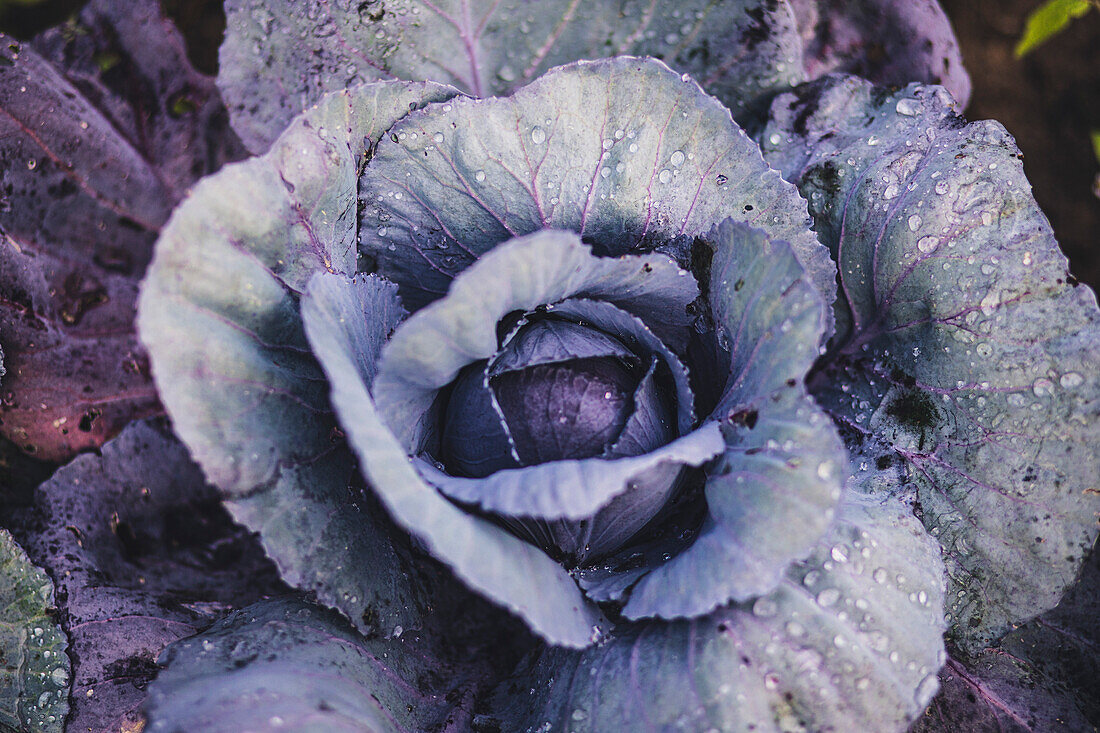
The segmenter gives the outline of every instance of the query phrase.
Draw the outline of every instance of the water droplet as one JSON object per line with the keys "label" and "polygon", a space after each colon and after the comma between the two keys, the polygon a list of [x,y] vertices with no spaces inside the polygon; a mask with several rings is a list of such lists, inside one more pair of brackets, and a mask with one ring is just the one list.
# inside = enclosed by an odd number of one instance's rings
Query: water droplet
{"label": "water droplet", "polygon": [[1074,372],[1067,372],[1060,377],[1059,382],[1062,387],[1069,389],[1075,388],[1083,384],[1084,380],[1083,376],[1081,374]]}
{"label": "water droplet", "polygon": [[771,145],[778,145],[781,141],[781,136],[777,133],[775,133],[770,136],[769,141]]}
{"label": "water droplet", "polygon": [[477,170],[474,177],[476,182],[483,182],[485,179],[485,172],[482,170]]}
{"label": "water droplet", "polygon": [[805,633],[805,628],[800,624],[794,621],[790,621],[785,625],[786,632],[793,637],[799,637]]}
{"label": "water droplet", "polygon": [[975,348],[975,350],[979,357],[986,358],[992,355],[993,350],[991,345],[985,342],[983,342],[978,344]]}
{"label": "water droplet", "polygon": [[878,137],[872,134],[867,141],[867,146],[877,146],[880,142]]}
{"label": "water droplet", "polygon": [[720,174],[716,176],[716,184],[719,186],[724,186],[728,181],[728,177]]}
{"label": "water droplet", "polygon": [[832,607],[840,598],[840,592],[834,588],[827,588],[819,593],[816,598],[817,603],[824,608]]}
{"label": "water droplet", "polygon": [[27,161],[27,169],[33,171],[37,166],[37,159],[31,159]]}
{"label": "water droplet", "polygon": [[947,193],[949,189],[949,185],[947,181],[938,181],[934,188],[935,193],[939,195],[943,195]]}
{"label": "water droplet", "polygon": [[670,162],[672,166],[677,167],[681,166],[685,160],[685,154],[680,150],[675,150],[670,157]]}
{"label": "water droplet", "polygon": [[502,81],[511,82],[517,78],[516,73],[509,65],[505,64],[498,69],[497,75]]}
{"label": "water droplet", "polygon": [[993,218],[992,213],[984,210],[981,214],[982,225],[988,226],[992,224]]}
{"label": "water droplet", "polygon": [[908,225],[911,231],[915,231],[919,230],[923,223],[922,218],[917,214],[912,214],[908,219]]}
{"label": "water droplet", "polygon": [[848,549],[839,545],[832,548],[831,553],[833,560],[839,563],[847,562],[848,558]]}
{"label": "water droplet", "polygon": [[778,606],[774,600],[768,597],[761,597],[753,604],[752,611],[754,615],[763,618],[773,617],[778,611]]}
{"label": "water droplet", "polygon": [[883,199],[889,200],[895,198],[899,195],[899,187],[895,184],[889,184],[883,193]]}
{"label": "water droplet", "polygon": [[669,183],[672,179],[672,174],[670,170],[666,169],[662,169],[658,175],[658,179],[660,183],[665,184]]}
{"label": "water droplet", "polygon": [[934,251],[938,246],[940,241],[938,237],[932,236],[926,236],[917,241],[917,246],[918,250],[926,254]]}
{"label": "water droplet", "polygon": [[536,127],[532,129],[531,135],[532,141],[536,144],[541,144],[545,141],[546,137],[545,133],[540,127]]}
{"label": "water droplet", "polygon": [[1054,390],[1054,385],[1051,380],[1044,378],[1039,378],[1033,383],[1032,390],[1037,397],[1044,397],[1052,395]]}
{"label": "water droplet", "polygon": [[919,100],[908,98],[902,98],[896,104],[896,110],[899,114],[907,116],[916,116],[922,111],[922,105]]}
{"label": "water droplet", "polygon": [[881,567],[874,570],[872,574],[872,577],[875,582],[881,584],[885,583],[887,579],[887,571]]}
{"label": "water droplet", "polygon": [[823,461],[818,465],[817,472],[818,477],[822,480],[829,480],[832,476],[835,468],[832,461]]}
{"label": "water droplet", "polygon": [[574,710],[571,716],[573,720],[579,722],[584,720],[588,717],[586,712],[579,708]]}
{"label": "water droplet", "polygon": [[768,673],[764,678],[764,682],[766,689],[770,690],[774,690],[778,687],[779,681],[778,677],[774,674]]}
{"label": "water droplet", "polygon": [[435,143],[440,144],[444,142],[444,134],[441,132],[436,132],[433,136],[433,140]]}

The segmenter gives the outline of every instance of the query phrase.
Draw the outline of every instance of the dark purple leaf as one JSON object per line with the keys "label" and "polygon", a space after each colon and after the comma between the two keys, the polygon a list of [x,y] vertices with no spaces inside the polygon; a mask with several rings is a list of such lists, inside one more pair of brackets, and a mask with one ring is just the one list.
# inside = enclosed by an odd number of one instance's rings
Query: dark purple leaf
{"label": "dark purple leaf", "polygon": [[[474,730],[474,701],[485,686],[492,685],[516,660],[515,648],[508,644],[485,647],[485,640],[498,636],[488,625],[499,620],[479,604],[447,608],[456,625],[423,633],[397,627],[383,635],[366,638],[358,634],[339,614],[292,598],[260,602],[232,615],[199,636],[171,646],[158,661],[165,667],[152,685],[147,708],[151,732],[200,731],[207,733],[237,733],[241,731],[319,731],[342,733],[408,733],[415,731],[462,733]],[[463,625],[482,634],[480,648],[466,646]]]}
{"label": "dark purple leaf", "polygon": [[253,602],[269,593],[285,591],[271,563],[264,557],[252,535],[231,522],[214,489],[204,483],[201,473],[165,426],[155,422],[137,422],[103,447],[101,455],[81,455],[39,488],[36,499],[39,515],[19,532],[31,557],[51,574],[57,586],[62,626],[70,637],[74,666],[70,726],[72,730],[117,730],[136,723],[146,683],[156,674],[154,660],[166,644],[193,634],[233,608]]}
{"label": "dark purple leaf", "polygon": [[853,73],[883,86],[904,84],[914,81],[944,85],[962,107],[966,107],[971,91],[971,82],[962,62],[960,50],[949,21],[936,0],[790,0],[805,43],[803,65],[808,79],[814,79],[833,72]]}
{"label": "dark purple leaf", "polygon": [[156,233],[191,182],[244,152],[227,125],[225,111],[212,81],[189,66],[182,39],[152,0],[94,0],[73,23],[48,31],[27,45],[0,37],[0,340],[4,343],[8,372],[0,399],[0,434],[40,458],[61,462],[80,450],[101,445],[130,420],[160,411],[149,377],[148,364],[132,328],[138,281],[148,262]]}

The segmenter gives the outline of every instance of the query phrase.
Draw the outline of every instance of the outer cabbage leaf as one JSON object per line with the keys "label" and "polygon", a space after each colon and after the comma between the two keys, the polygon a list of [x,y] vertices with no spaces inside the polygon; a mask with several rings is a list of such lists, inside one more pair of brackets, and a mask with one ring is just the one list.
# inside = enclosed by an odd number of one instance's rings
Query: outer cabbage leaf
{"label": "outer cabbage leaf", "polygon": [[517,670],[491,700],[489,720],[504,730],[572,731],[653,730],[789,731],[794,730],[897,730],[920,714],[936,690],[936,672],[944,660],[942,570],[938,546],[922,529],[907,507],[894,499],[850,494],[842,505],[836,523],[808,560],[791,567],[784,582],[773,592],[745,605],[723,608],[710,615],[686,621],[637,623],[620,626],[608,641],[580,652],[549,648]]}
{"label": "outer cabbage leaf", "polygon": [[825,328],[826,310],[824,302],[787,244],[770,241],[763,232],[727,220],[704,237],[713,251],[707,292],[720,345],[729,351],[730,376],[714,415],[721,421],[726,444],[724,455],[709,469],[705,487],[707,514],[699,534],[690,546],[640,579],[632,591],[623,612],[626,617],[689,617],[705,613],[732,600],[743,601],[773,590],[791,563],[808,555],[828,528],[844,482],[845,451],[833,425],[808,397],[802,380],[818,354],[818,345]]}
{"label": "outer cabbage leaf", "polygon": [[950,660],[941,673],[941,691],[913,731],[917,733],[956,729],[962,726],[975,731],[1080,731],[1094,729],[1100,724],[1100,658],[1095,651],[1100,645],[1100,629],[1096,622],[1100,608],[1100,557],[1095,547],[1080,579],[1056,608],[1013,631],[994,648],[983,649],[974,658],[963,661]]}
{"label": "outer cabbage leaf", "polygon": [[5,36],[0,43],[0,186],[0,337],[6,345],[9,373],[0,410],[0,433],[26,451],[49,461],[65,461],[78,451],[101,445],[131,419],[160,412],[145,356],[132,329],[138,280],[147,266],[155,236],[174,205],[196,179],[245,152],[232,131],[213,81],[191,68],[181,37],[152,0],[92,0],[72,24],[46,32],[25,45]]}
{"label": "outer cabbage leaf", "polygon": [[[447,296],[414,313],[394,334],[382,351],[379,372],[371,389],[387,423],[410,454],[422,449],[428,429],[429,410],[440,389],[450,384],[467,364],[494,356],[498,350],[498,322],[513,311],[523,312],[576,297],[606,301],[632,313],[666,341],[686,343],[691,320],[688,308],[699,292],[691,276],[662,254],[619,258],[596,257],[576,233],[556,231],[541,231],[510,241],[476,260],[451,286]],[[634,331],[626,335],[643,342],[650,351],[665,349],[653,333]],[[686,384],[686,374],[674,375]]]}
{"label": "outer cabbage leaf", "polygon": [[151,687],[146,709],[152,731],[259,731],[283,729],[292,731],[399,733],[410,731],[470,731],[474,696],[480,675],[492,670],[468,661],[459,668],[441,666],[436,659],[425,654],[418,636],[399,628],[384,636],[364,639],[338,614],[298,600],[281,599],[261,602],[234,614],[201,634],[170,646],[158,661],[164,667]]}
{"label": "outer cabbage leaf", "polygon": [[[138,326],[152,360],[154,376],[176,430],[212,483],[224,492],[232,515],[257,533],[288,583],[316,592],[319,601],[337,607],[365,632],[399,625],[415,628],[420,598],[392,544],[387,524],[358,486],[354,465],[331,414],[324,376],[311,355],[298,312],[298,296],[314,271],[351,272],[355,270],[355,195],[358,170],[381,134],[410,108],[454,93],[438,84],[376,84],[333,95],[295,122],[265,156],[232,166],[202,182],[175,213],[162,236],[142,290]],[[373,557],[370,564],[348,563],[346,557]]]}
{"label": "outer cabbage leaf", "polygon": [[360,463],[362,471],[395,521],[425,543],[433,556],[445,561],[466,584],[525,619],[534,631],[550,641],[576,647],[588,644],[602,619],[597,609],[586,601],[566,571],[543,552],[496,525],[456,507],[420,478],[401,444],[384,422],[367,386],[375,375],[374,358],[389,331],[381,316],[399,312],[394,286],[374,276],[352,280],[341,276],[320,274],[313,279],[302,310],[309,339],[332,386],[332,401]]}
{"label": "outer cabbage leaf", "polygon": [[381,143],[361,179],[362,214],[361,249],[378,261],[380,272],[399,284],[403,300],[411,309],[442,296],[455,275],[500,242],[544,228],[573,230],[599,254],[616,255],[649,250],[679,237],[706,233],[714,224],[729,217],[761,227],[772,236],[790,242],[814,284],[831,296],[835,289],[835,269],[808,227],[805,205],[795,190],[764,163],[757,147],[731,119],[729,111],[689,79],[680,77],[658,60],[619,58],[558,67],[507,98],[480,100],[460,98],[406,117]]}
{"label": "outer cabbage leaf", "polygon": [[877,444],[901,464],[892,488],[907,480],[916,484],[918,514],[944,547],[949,576],[949,608],[955,641],[968,653],[1057,603],[1097,535],[1100,422],[1100,312],[1090,289],[1077,286],[1023,175],[1017,148],[999,123],[964,124],[943,89],[915,85],[890,93],[857,79],[838,76],[776,99],[765,137],[769,159],[800,185],[816,218],[818,232],[833,250],[841,273],[840,333],[812,386],[818,398],[848,432],[852,444]]}
{"label": "outer cabbage leaf", "polygon": [[200,470],[190,461],[184,448],[160,422],[135,422],[102,448],[102,455],[84,454],[63,468],[37,490],[38,515],[16,529],[31,556],[56,579],[60,601],[60,621],[71,639],[73,690],[69,727],[73,730],[123,730],[141,723],[138,708],[145,695],[145,685],[155,674],[154,660],[167,643],[193,634],[233,607],[250,603],[271,592],[282,592],[284,588],[251,534],[232,523],[222,507],[216,489],[204,483]]}
{"label": "outer cabbage leaf", "polygon": [[664,59],[679,72],[691,73],[740,117],[759,105],[768,94],[802,82],[801,38],[786,0],[620,0],[541,0],[536,4],[523,0],[278,0],[230,0],[227,4],[227,38],[221,50],[219,84],[230,103],[234,125],[253,152],[262,152],[295,115],[327,93],[363,82],[395,79],[440,81],[479,97],[507,94],[557,65],[581,59],[631,54]]}
{"label": "outer cabbage leaf", "polygon": [[54,610],[54,586],[44,572],[33,564],[8,532],[0,528],[0,728],[36,733],[61,733],[69,706],[70,663],[67,654],[67,638],[51,616]]}
{"label": "outer cabbage leaf", "polygon": [[949,20],[937,0],[789,0],[805,40],[804,67],[807,79],[816,79],[829,73],[844,72],[860,76],[880,86],[901,85],[914,81],[942,84],[964,108],[971,92],[971,83]]}

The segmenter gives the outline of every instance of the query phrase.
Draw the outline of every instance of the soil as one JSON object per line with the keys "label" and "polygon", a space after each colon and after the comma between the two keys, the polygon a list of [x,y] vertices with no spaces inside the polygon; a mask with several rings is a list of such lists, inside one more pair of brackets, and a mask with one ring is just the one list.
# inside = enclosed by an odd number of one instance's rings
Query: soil
{"label": "soil", "polygon": [[[941,0],[958,36],[965,63],[973,79],[974,93],[966,114],[971,119],[997,119],[1014,135],[1025,156],[1024,165],[1038,202],[1049,217],[1062,248],[1070,258],[1072,273],[1095,289],[1100,288],[1100,200],[1094,192],[1100,167],[1090,143],[1089,132],[1100,129],[1100,11],[1075,20],[1068,29],[1021,60],[1012,55],[1028,13],[1042,0]],[[195,65],[208,73],[216,73],[217,52],[225,22],[220,0],[162,0],[163,5],[186,35]],[[0,0],[0,29],[25,38],[71,14],[83,4],[83,0],[47,0],[24,8],[9,0]]]}

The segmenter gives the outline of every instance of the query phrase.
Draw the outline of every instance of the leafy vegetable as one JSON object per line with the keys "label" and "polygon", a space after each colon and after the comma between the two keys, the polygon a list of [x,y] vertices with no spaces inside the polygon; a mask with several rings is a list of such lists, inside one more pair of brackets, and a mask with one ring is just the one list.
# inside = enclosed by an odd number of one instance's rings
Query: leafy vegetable
{"label": "leafy vegetable", "polygon": [[[368,640],[355,632],[343,618],[331,611],[292,599],[260,602],[230,616],[203,633],[171,646],[159,660],[166,668],[151,687],[147,710],[152,723],[150,730],[200,730],[207,731],[276,730],[375,731],[383,733],[417,730],[461,730],[470,728],[472,690],[464,686],[464,678],[441,674],[418,656],[417,642],[402,630]],[[220,680],[215,687],[206,683],[211,677]]]}
{"label": "leafy vegetable", "polygon": [[765,135],[768,158],[798,182],[840,267],[839,331],[810,388],[847,431],[850,450],[894,467],[889,490],[915,492],[915,510],[945,549],[953,639],[970,653],[1057,603],[1096,538],[1100,506],[1096,366],[1100,359],[1100,315],[1094,294],[1070,277],[1046,220],[1030,195],[1015,145],[1001,126],[990,121],[965,125],[942,90],[914,85],[892,93],[880,93],[861,80],[838,76],[777,99]]}
{"label": "leafy vegetable", "polygon": [[[1098,533],[1100,311],[1093,295],[1075,282],[1027,188],[1013,142],[995,123],[966,124],[955,112],[970,90],[947,19],[934,2],[771,0],[684,2],[230,1],[219,82],[231,104],[228,116],[208,80],[189,69],[178,37],[147,0],[93,0],[79,20],[0,54],[0,102],[10,124],[0,152],[17,163],[4,171],[3,233],[0,330],[13,390],[3,395],[3,433],[48,461],[3,462],[2,497],[28,502],[27,490],[77,449],[94,448],[42,483],[29,506],[0,513],[28,556],[0,535],[0,564],[16,578],[0,659],[26,658],[24,628],[42,628],[65,675],[17,672],[0,727],[38,722],[84,730],[883,730],[1090,725],[1095,710],[1094,566],[1054,611]],[[241,153],[227,116],[257,156],[192,183]],[[173,423],[138,421],[104,444],[127,421],[155,412],[162,402]],[[136,343],[128,319],[141,273]],[[76,408],[101,410],[75,435]],[[132,355],[133,374],[117,369],[119,348]]]}
{"label": "leafy vegetable", "polygon": [[[228,28],[218,79],[238,132],[253,152],[263,152],[295,115],[328,93],[373,80],[434,80],[478,97],[503,96],[525,85],[555,66],[575,60],[627,55],[652,56],[697,79],[743,122],[763,109],[769,95],[831,70],[858,70],[885,84],[916,80],[946,83],[964,104],[970,89],[948,22],[936,3],[869,0],[857,4],[807,0],[631,0],[617,1],[541,0],[537,5],[519,0],[439,0],[318,0],[269,2],[230,0],[226,4]],[[826,25],[836,17],[836,28]]]}

